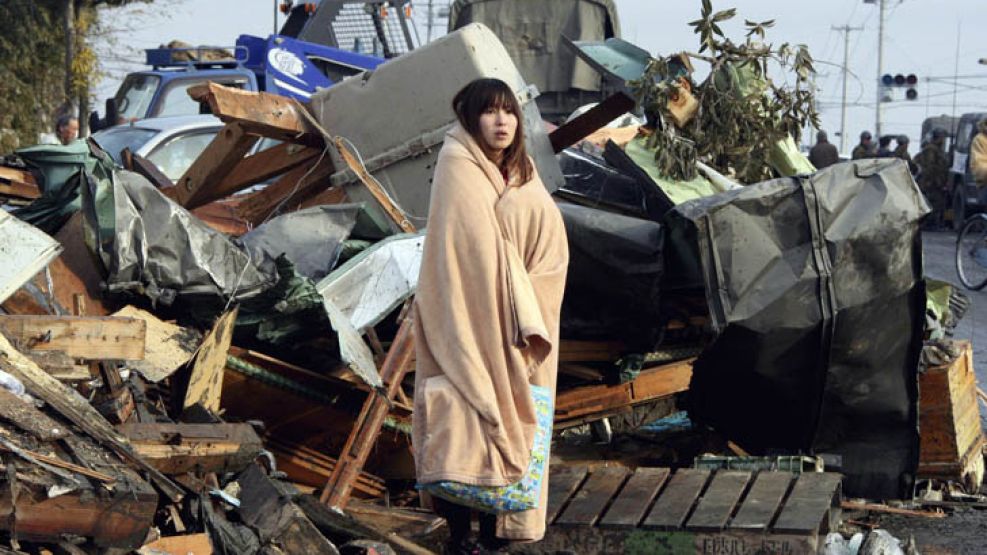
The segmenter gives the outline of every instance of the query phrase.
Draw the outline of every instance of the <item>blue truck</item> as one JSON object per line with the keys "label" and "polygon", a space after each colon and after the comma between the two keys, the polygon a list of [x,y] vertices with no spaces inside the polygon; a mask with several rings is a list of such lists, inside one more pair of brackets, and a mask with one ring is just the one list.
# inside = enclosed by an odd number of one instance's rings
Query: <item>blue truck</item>
{"label": "blue truck", "polygon": [[[312,94],[348,76],[375,68],[386,60],[381,57],[308,42],[282,35],[272,35],[266,38],[241,34],[231,49],[198,47],[188,48],[162,48],[146,50],[146,62],[150,69],[129,74],[124,80],[114,97],[107,101],[105,114],[101,119],[94,111],[90,116],[90,129],[96,131],[110,126],[146,118],[200,113],[200,106],[187,95],[188,88],[210,81],[250,91],[265,91],[307,101]],[[230,52],[232,56],[216,56],[216,52]]]}

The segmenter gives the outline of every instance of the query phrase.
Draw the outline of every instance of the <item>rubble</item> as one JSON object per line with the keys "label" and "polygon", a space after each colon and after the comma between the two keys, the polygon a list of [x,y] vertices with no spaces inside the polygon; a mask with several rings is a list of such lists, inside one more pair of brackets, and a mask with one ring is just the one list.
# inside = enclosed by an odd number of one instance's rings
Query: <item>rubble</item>
{"label": "rubble", "polygon": [[[0,518],[8,544],[87,553],[109,547],[152,553],[428,553],[438,548],[443,523],[419,507],[410,444],[413,303],[424,240],[431,168],[452,117],[446,101],[463,82],[480,75],[505,78],[521,95],[530,151],[563,216],[572,255],[563,316],[555,426],[559,445],[591,428],[603,442],[588,451],[558,449],[550,481],[549,536],[534,549],[602,553],[633,545],[643,549],[763,549],[801,554],[844,547],[841,510],[941,517],[963,498],[974,504],[983,478],[983,446],[970,344],[936,343],[919,362],[924,339],[942,341],[967,305],[942,287],[933,290],[928,324],[917,222],[927,208],[899,161],[857,161],[817,172],[742,186],[699,161],[694,187],[660,174],[645,130],[596,132],[634,106],[627,83],[648,66],[630,64],[608,80],[620,91],[548,134],[533,96],[495,36],[482,26],[474,25],[317,94],[308,105],[271,94],[246,92],[210,83],[189,91],[226,125],[205,151],[174,184],[145,158],[123,155],[127,170],[116,166],[95,142],[23,151],[24,167],[0,166],[0,196],[24,207],[0,220],[11,245],[25,249],[23,265],[8,250],[10,277],[0,271]],[[945,486],[945,496],[897,508],[883,501],[912,498],[913,478]],[[399,94],[437,99],[421,111],[400,116],[386,109]],[[248,156],[261,137],[282,142]],[[863,543],[885,541],[872,532]],[[843,492],[867,501],[844,501]]]}

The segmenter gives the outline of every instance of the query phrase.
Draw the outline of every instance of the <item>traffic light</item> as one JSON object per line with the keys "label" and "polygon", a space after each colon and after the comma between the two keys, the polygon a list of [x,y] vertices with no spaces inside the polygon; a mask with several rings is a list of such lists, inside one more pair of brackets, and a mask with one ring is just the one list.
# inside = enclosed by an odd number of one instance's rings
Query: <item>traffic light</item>
{"label": "traffic light", "polygon": [[915,100],[919,97],[916,87],[918,83],[918,77],[914,74],[898,74],[894,75],[888,74],[884,74],[881,79],[881,85],[889,89],[893,87],[896,88],[906,88],[904,97],[908,100]]}

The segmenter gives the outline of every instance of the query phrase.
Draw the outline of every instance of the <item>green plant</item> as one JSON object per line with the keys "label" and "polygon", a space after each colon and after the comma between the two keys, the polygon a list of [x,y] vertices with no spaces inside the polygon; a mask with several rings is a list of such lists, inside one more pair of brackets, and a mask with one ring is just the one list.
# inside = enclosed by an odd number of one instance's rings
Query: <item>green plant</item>
{"label": "green plant", "polygon": [[[655,157],[660,173],[674,179],[690,180],[696,176],[696,161],[700,159],[726,175],[733,175],[742,182],[753,183],[773,176],[768,156],[778,143],[791,137],[799,141],[802,129],[808,122],[818,128],[820,120],[815,110],[811,80],[814,74],[813,60],[806,46],[785,43],[777,48],[764,42],[767,30],[773,26],[774,20],[758,22],[745,20],[746,36],[739,45],[728,39],[719,24],[736,17],[736,8],[713,12],[711,0],[702,0],[701,17],[690,23],[700,40],[699,53],[682,53],[691,59],[709,63],[710,74],[699,86],[692,82],[690,76],[682,71],[678,56],[653,58],[642,77],[631,84],[636,98],[647,114],[654,131],[648,139],[648,146],[656,149]],[[686,78],[699,105],[696,115],[681,128],[671,125],[668,102],[683,93],[680,78]],[[783,70],[794,74],[794,86],[777,85],[768,76],[769,64],[773,60]]]}

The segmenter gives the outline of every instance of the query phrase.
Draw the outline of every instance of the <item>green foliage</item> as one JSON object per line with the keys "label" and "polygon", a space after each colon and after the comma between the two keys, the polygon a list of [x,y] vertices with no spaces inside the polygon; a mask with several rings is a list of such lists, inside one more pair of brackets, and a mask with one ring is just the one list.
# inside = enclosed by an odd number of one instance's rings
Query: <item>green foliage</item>
{"label": "green foliage", "polygon": [[[697,159],[728,175],[733,174],[742,182],[751,183],[772,177],[768,157],[774,145],[789,136],[798,141],[804,124],[819,125],[810,81],[814,75],[813,60],[806,46],[785,44],[775,48],[764,42],[767,30],[775,24],[773,20],[758,22],[745,20],[746,36],[742,43],[736,44],[727,38],[719,24],[736,17],[736,8],[714,12],[710,0],[702,0],[701,17],[690,23],[700,40],[699,54],[687,54],[690,58],[711,64],[709,75],[702,84],[689,83],[699,105],[697,115],[680,130],[671,124],[668,102],[679,95],[681,86],[675,58],[652,58],[642,79],[632,83],[634,93],[655,127],[648,146],[655,148],[659,172],[674,179],[689,180],[695,177]],[[768,63],[772,59],[794,76],[794,87],[776,85],[768,76]]]}
{"label": "green foliage", "polygon": [[136,2],[149,2],[153,0],[73,0],[74,22],[74,56],[71,67],[70,91],[65,90],[66,73],[65,46],[66,36],[64,25],[66,0],[0,0],[0,155],[17,148],[37,143],[39,134],[43,132],[52,132],[56,112],[67,103],[74,103],[89,94],[89,85],[99,76],[99,61],[91,46],[93,36],[99,29],[100,7],[113,8]]}

